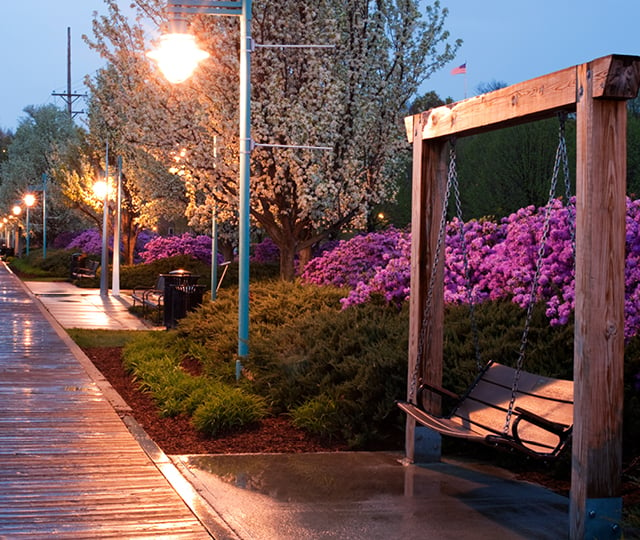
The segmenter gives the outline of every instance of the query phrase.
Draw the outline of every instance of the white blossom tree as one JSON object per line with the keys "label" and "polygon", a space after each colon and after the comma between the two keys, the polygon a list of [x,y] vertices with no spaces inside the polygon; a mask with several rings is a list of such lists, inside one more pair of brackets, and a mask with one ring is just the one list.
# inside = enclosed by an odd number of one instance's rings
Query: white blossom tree
{"label": "white blossom tree", "polygon": [[135,243],[138,233],[144,228],[154,229],[161,218],[171,220],[184,215],[187,202],[184,185],[177,176],[169,171],[165,164],[159,161],[129,133],[130,122],[127,117],[133,110],[129,107],[123,107],[119,97],[120,89],[126,84],[126,74],[119,73],[109,65],[97,73],[94,79],[88,81],[91,91],[88,110],[89,140],[88,148],[93,154],[86,156],[104,176],[106,148],[107,141],[109,146],[109,163],[110,177],[116,177],[118,160],[122,164],[121,177],[122,196],[121,209],[121,225],[125,264],[133,264]]}
{"label": "white blossom tree", "polygon": [[[78,221],[73,216],[62,193],[61,184],[65,176],[65,171],[74,157],[81,135],[81,130],[75,126],[66,112],[53,105],[29,106],[24,109],[25,115],[20,121],[12,140],[7,147],[6,158],[0,165],[0,208],[5,214],[9,212],[14,203],[22,199],[26,192],[32,189],[41,189],[43,173],[47,175],[47,211],[50,218],[47,222],[50,238],[54,238],[58,232],[73,229],[72,224]],[[43,226],[39,220],[40,212],[34,212],[32,222],[33,229]]]}
{"label": "white blossom tree", "polygon": [[[294,257],[300,253],[304,262],[313,244],[348,227],[362,227],[375,204],[394,197],[395,185],[384,169],[389,159],[404,143],[399,117],[422,82],[453,58],[460,42],[450,42],[444,23],[447,13],[437,0],[420,12],[418,0],[320,0],[306,4],[295,0],[258,0],[254,2],[252,34],[258,46],[252,56],[252,134],[257,146],[251,156],[251,217],[281,248],[281,277],[291,279],[294,275]],[[213,54],[192,79],[175,87],[164,81],[143,55],[148,48],[144,29],[163,22],[162,3],[157,0],[136,0],[140,18],[132,25],[119,12],[115,0],[106,0],[110,16],[95,19],[93,44],[120,75],[120,90],[108,108],[121,111],[117,116],[130,139],[166,164],[180,170],[190,199],[189,213],[195,226],[208,226],[213,203],[226,223],[234,225],[237,191],[238,135],[237,107],[239,44],[237,22],[234,18],[195,16],[191,26],[202,46]],[[266,47],[282,45],[334,45],[335,49]],[[301,145],[330,147],[329,151],[292,148]]]}

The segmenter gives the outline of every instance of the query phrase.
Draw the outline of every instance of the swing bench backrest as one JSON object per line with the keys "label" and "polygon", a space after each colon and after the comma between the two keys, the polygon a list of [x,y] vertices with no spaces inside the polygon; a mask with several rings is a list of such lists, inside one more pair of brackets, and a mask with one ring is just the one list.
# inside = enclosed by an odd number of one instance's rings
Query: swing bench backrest
{"label": "swing bench backrest", "polygon": [[[448,416],[440,417],[431,414],[412,404],[400,402],[399,407],[412,416],[420,423],[445,435],[479,441],[492,445],[514,449],[535,457],[556,457],[569,440],[573,421],[573,382],[541,376],[513,368],[491,361],[484,369],[467,392],[459,401]],[[513,381],[517,375],[518,381],[515,400],[506,434],[505,428],[512,395]],[[442,394],[449,394],[436,387],[422,386],[420,392],[432,391]]]}

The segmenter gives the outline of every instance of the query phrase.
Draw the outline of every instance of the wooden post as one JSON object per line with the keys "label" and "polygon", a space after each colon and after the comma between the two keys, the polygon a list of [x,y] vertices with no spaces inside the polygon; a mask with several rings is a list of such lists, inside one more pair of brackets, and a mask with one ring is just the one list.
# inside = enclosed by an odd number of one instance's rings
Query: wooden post
{"label": "wooden post", "polygon": [[[411,284],[410,309],[410,329],[407,394],[409,401],[415,402],[417,388],[422,380],[441,386],[442,381],[443,333],[444,305],[443,291],[444,245],[441,250],[430,312],[427,314],[427,322],[423,343],[421,339],[428,291],[436,249],[447,178],[447,142],[442,140],[426,142],[422,140],[422,115],[415,115],[412,124],[414,140],[413,153]],[[416,428],[415,420],[408,416],[406,428],[406,457],[411,462],[439,461],[440,457],[440,436],[422,427]],[[438,414],[440,410],[440,399],[436,397],[424,404],[427,409]],[[421,345],[423,350],[421,366],[416,364]]]}
{"label": "wooden post", "polygon": [[574,417],[570,525],[570,539],[619,537],[622,506],[621,497],[623,397],[625,225],[626,207],[626,132],[627,114],[625,100],[594,99],[594,84],[592,64],[578,65],[577,142],[577,194],[574,382]]}

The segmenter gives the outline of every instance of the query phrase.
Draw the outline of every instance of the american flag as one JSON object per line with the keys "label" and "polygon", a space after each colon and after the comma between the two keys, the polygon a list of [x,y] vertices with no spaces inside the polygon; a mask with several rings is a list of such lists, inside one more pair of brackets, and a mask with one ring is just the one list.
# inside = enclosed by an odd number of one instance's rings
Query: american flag
{"label": "american flag", "polygon": [[465,63],[451,70],[451,75],[466,74],[466,61]]}

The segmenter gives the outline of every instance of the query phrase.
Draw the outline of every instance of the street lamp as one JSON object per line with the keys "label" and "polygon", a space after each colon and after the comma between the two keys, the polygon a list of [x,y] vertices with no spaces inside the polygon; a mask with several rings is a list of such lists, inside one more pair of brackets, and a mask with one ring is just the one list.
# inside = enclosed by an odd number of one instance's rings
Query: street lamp
{"label": "street lamp", "polygon": [[29,193],[24,196],[23,200],[25,204],[26,208],[26,254],[28,258],[30,251],[30,208],[34,205],[36,200],[34,194]]}
{"label": "street lamp", "polygon": [[15,204],[12,209],[12,213],[16,220],[16,226],[14,230],[14,251],[16,256],[20,258],[20,225],[17,218],[22,212],[22,208],[17,204]]}
{"label": "street lamp", "polygon": [[108,170],[104,180],[96,181],[93,186],[93,191],[97,198],[103,202],[102,246],[101,251],[101,266],[100,289],[100,296],[108,296],[108,286],[107,282],[108,268],[108,211],[109,201],[109,181]]}
{"label": "street lamp", "polygon": [[[249,199],[250,195],[250,102],[251,0],[226,1],[212,0],[181,0],[168,3],[168,9],[174,33],[162,36],[160,48],[147,54],[151,58],[157,61],[160,68],[168,79],[177,82],[184,81],[200,62],[209,56],[206,52],[199,49],[192,36],[186,33],[187,22],[184,17],[190,13],[195,13],[218,16],[238,16],[240,21],[240,60],[239,147],[239,294],[238,359],[236,363],[236,377],[239,378],[243,359],[248,355],[249,325],[249,285],[250,211]],[[189,74],[165,69],[172,60],[177,64],[190,69]],[[172,44],[177,44],[179,52],[166,53],[172,50]],[[196,53],[187,60],[186,54]]]}
{"label": "street lamp", "polygon": [[183,82],[189,78],[200,62],[211,56],[207,52],[199,48],[195,41],[194,36],[186,33],[177,32],[162,36],[158,47],[155,51],[151,51],[146,55],[157,62],[160,69],[169,82],[176,84]]}

